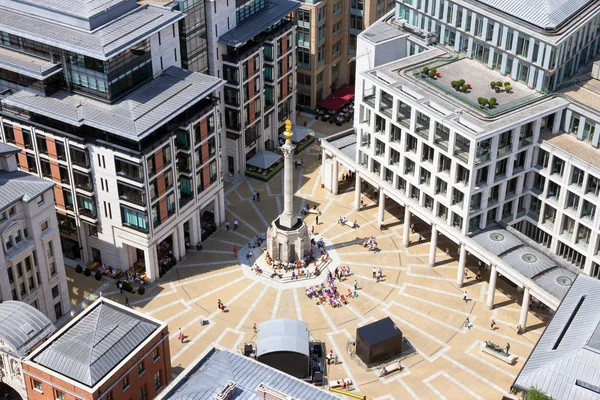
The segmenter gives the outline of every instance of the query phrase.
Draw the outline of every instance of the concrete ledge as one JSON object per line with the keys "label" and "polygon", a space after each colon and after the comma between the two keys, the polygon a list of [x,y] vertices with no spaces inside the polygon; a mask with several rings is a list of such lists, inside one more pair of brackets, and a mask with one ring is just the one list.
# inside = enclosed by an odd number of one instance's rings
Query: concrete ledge
{"label": "concrete ledge", "polygon": [[516,361],[518,357],[513,355],[509,355],[507,356],[501,353],[499,353],[493,350],[486,347],[485,342],[481,344],[481,351],[492,356],[511,365],[513,365]]}

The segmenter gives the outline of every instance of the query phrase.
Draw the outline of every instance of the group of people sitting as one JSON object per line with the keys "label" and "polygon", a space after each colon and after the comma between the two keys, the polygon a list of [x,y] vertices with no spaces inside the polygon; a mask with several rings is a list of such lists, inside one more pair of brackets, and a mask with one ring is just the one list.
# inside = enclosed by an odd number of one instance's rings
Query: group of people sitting
{"label": "group of people sitting", "polygon": [[335,308],[341,307],[348,304],[349,300],[358,296],[355,291],[348,289],[347,295],[340,293],[334,283],[330,278],[325,285],[325,283],[307,288],[305,292],[308,298],[314,300],[317,305],[325,304],[329,301],[329,305]]}
{"label": "group of people sitting", "polygon": [[372,251],[375,252],[379,251],[379,248],[377,243],[374,237],[368,237],[364,239],[363,243],[363,247],[366,247],[368,251]]}
{"label": "group of people sitting", "polygon": [[[349,225],[349,220],[344,216],[340,216],[338,219],[337,223],[340,224],[345,225]],[[359,226],[356,220],[352,223],[352,228],[354,229],[358,229],[359,227]]]}

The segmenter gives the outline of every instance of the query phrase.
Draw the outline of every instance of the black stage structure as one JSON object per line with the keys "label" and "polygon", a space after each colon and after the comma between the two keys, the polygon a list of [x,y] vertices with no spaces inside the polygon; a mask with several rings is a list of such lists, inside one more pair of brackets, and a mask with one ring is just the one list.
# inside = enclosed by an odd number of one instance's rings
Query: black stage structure
{"label": "black stage structure", "polygon": [[371,365],[391,359],[398,356],[402,353],[402,345],[403,341],[402,333],[391,318],[387,317],[383,319],[357,329],[356,340],[356,355],[367,365]]}

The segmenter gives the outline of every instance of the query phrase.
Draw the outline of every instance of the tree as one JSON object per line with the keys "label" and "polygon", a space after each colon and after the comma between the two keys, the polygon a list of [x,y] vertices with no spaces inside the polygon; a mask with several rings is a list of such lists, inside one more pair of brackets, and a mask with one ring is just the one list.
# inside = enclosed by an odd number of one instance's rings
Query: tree
{"label": "tree", "polygon": [[552,400],[552,398],[544,393],[543,391],[537,388],[532,386],[529,390],[526,395],[526,400]]}

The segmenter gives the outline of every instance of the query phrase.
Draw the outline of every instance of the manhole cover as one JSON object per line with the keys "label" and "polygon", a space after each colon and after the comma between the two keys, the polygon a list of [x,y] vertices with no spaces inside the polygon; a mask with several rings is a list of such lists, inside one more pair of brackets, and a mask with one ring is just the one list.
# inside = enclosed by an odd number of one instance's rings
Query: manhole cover
{"label": "manhole cover", "polygon": [[560,276],[556,278],[557,285],[558,284],[562,286],[571,286],[573,282],[571,278],[564,276]]}
{"label": "manhole cover", "polygon": [[537,261],[537,257],[535,255],[531,254],[523,254],[521,257],[524,262],[529,263],[533,263]]}
{"label": "manhole cover", "polygon": [[492,241],[502,241],[504,240],[504,236],[502,234],[498,233],[491,233],[489,236]]}

